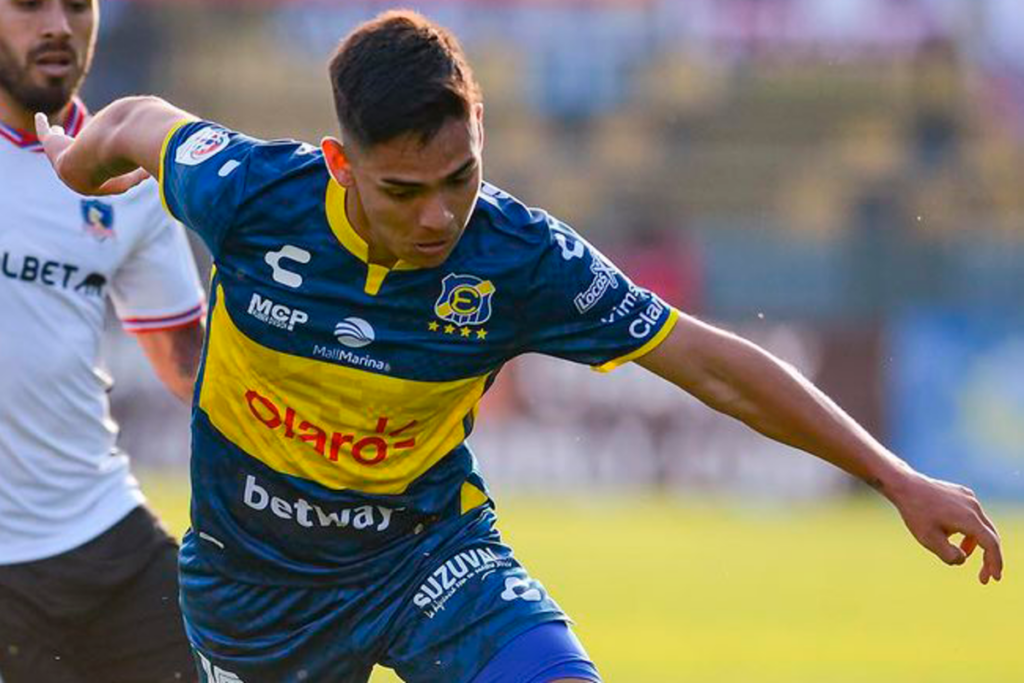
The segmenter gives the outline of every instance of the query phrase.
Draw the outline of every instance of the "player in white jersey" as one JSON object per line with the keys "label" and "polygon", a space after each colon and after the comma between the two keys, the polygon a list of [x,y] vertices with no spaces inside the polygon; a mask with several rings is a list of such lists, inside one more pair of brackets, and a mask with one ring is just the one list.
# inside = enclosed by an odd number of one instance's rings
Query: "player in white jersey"
{"label": "player in white jersey", "polygon": [[47,111],[74,135],[87,115],[74,95],[87,70],[95,39],[98,7],[95,0],[0,0],[0,403],[0,675],[5,683],[155,683],[196,680],[178,606],[176,544],[146,507],[125,455],[116,449],[116,426],[109,417],[108,381],[97,367],[106,301],[111,300],[126,329],[134,333],[159,376],[178,397],[189,402],[202,339],[203,294],[182,228],[168,223],[154,182],[113,199],[90,199],[71,192],[57,179],[30,128],[34,111]]}

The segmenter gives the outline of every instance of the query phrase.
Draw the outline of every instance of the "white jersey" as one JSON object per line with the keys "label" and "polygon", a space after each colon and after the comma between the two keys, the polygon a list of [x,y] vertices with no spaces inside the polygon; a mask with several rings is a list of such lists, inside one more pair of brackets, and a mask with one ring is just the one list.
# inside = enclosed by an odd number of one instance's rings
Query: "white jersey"
{"label": "white jersey", "polygon": [[[150,181],[122,196],[93,199],[74,194],[59,181],[33,137],[0,124],[0,565],[47,558],[76,547],[101,534],[144,501],[137,482],[129,472],[127,457],[116,449],[117,426],[110,418],[107,394],[111,384],[98,365],[107,296],[127,330],[136,333],[191,324],[203,316],[203,293],[183,229],[163,212],[156,182]],[[76,104],[66,128],[74,134],[81,125],[83,110]]]}

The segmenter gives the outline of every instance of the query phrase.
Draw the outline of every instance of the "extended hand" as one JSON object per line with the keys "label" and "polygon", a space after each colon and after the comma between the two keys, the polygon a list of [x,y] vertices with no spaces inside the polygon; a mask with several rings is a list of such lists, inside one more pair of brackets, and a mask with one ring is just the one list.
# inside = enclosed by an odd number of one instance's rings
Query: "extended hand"
{"label": "extended hand", "polygon": [[[977,546],[983,548],[983,563],[978,577],[982,584],[987,584],[990,578],[1000,581],[1002,574],[1003,564],[1000,539],[994,525],[984,512],[973,491],[968,488],[911,472],[898,489],[890,494],[890,498],[896,506],[908,528],[919,542],[949,565],[963,564]],[[960,533],[964,536],[958,546],[950,542],[950,536]]]}
{"label": "extended hand", "polygon": [[79,149],[79,145],[59,126],[51,126],[45,114],[37,113],[35,117],[36,131],[47,157],[53,166],[58,176],[68,187],[82,195],[93,196],[103,196],[123,193],[150,177],[149,173],[140,167],[122,174],[99,166],[86,150]]}

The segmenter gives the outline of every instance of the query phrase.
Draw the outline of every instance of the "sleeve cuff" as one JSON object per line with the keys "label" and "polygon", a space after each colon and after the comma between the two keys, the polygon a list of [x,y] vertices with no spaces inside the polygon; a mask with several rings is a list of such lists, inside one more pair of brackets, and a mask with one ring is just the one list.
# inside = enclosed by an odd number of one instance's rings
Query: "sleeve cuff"
{"label": "sleeve cuff", "polygon": [[186,118],[174,124],[165,137],[160,152],[158,186],[162,205],[166,212],[175,220],[179,220],[170,209],[167,200],[165,190],[165,171],[166,155],[173,137],[184,126],[197,120],[194,118]]}
{"label": "sleeve cuff", "polygon": [[199,321],[205,313],[205,306],[202,302],[185,311],[165,316],[141,316],[121,319],[122,325],[125,331],[134,334],[171,330],[187,326]]}

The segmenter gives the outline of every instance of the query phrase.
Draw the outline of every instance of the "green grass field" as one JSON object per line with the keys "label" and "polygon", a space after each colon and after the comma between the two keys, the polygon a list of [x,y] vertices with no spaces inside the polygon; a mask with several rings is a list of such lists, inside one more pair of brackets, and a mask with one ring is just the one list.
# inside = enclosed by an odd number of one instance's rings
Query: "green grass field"
{"label": "green grass field", "polygon": [[[577,631],[608,683],[1016,683],[1024,680],[1024,547],[1024,508],[998,507],[991,510],[1003,536],[1007,567],[1003,582],[985,587],[977,583],[977,557],[965,568],[947,568],[918,547],[890,508],[871,501],[777,507],[722,501],[688,502],[637,498],[563,500],[517,499],[502,501],[499,509],[503,533],[534,576],[540,579],[577,622]],[[151,501],[177,533],[187,525],[186,488],[179,482],[144,477]],[[378,670],[372,683],[389,683],[399,680],[388,671]]]}

